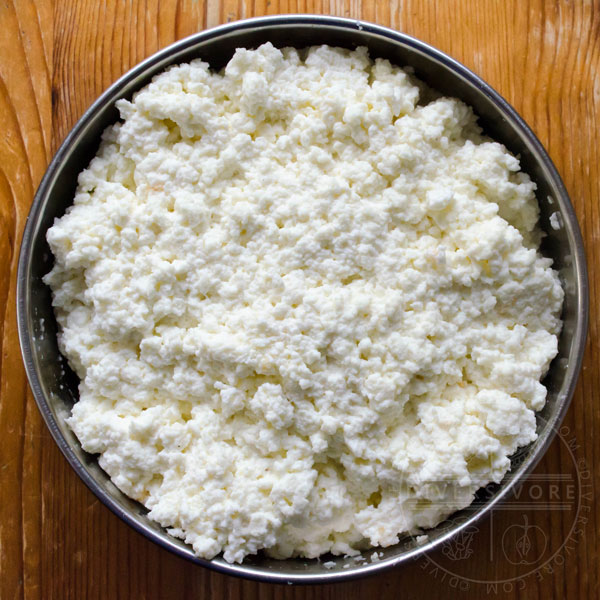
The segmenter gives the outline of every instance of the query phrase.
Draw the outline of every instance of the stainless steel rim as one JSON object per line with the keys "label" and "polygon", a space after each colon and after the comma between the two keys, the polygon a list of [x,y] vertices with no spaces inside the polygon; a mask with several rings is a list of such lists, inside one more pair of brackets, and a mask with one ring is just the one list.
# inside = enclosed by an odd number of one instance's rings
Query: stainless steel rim
{"label": "stainless steel rim", "polygon": [[[511,106],[494,90],[470,70],[445,54],[423,42],[388,28],[362,21],[315,15],[287,15],[255,18],[223,25],[188,37],[165,48],[137,65],[113,84],[91,105],[68,135],[48,167],[35,196],[23,235],[18,267],[17,302],[19,340],[29,382],[40,411],[54,439],[72,467],[91,490],[109,509],[143,535],[178,555],[223,573],[274,583],[328,583],[356,578],[383,571],[410,560],[438,546],[478,520],[511,492],[520,477],[533,469],[553,439],[554,432],[562,420],[571,400],[581,366],[587,332],[589,307],[587,271],[583,243],[575,214],[564,185],[550,158],[535,135]],[[578,314],[564,387],[567,391],[560,399],[560,405],[545,429],[545,437],[539,440],[537,451],[524,463],[518,477],[510,480],[488,504],[445,535],[401,555],[345,572],[336,572],[313,574],[285,574],[271,572],[252,566],[225,563],[221,560],[204,560],[161,537],[152,530],[142,526],[123,510],[91,476],[75,454],[61,433],[43,392],[33,356],[31,323],[28,316],[29,311],[33,239],[39,234],[39,219],[46,197],[54,184],[59,166],[67,157],[98,110],[121,94],[123,89],[141,74],[158,65],[169,63],[173,54],[202,42],[231,32],[260,27],[271,27],[284,24],[322,26],[361,31],[402,43],[422,54],[433,58],[491,99],[506,120],[515,125],[529,142],[542,166],[548,179],[552,181],[560,195],[561,210],[571,247],[575,249],[573,258],[578,296]]]}

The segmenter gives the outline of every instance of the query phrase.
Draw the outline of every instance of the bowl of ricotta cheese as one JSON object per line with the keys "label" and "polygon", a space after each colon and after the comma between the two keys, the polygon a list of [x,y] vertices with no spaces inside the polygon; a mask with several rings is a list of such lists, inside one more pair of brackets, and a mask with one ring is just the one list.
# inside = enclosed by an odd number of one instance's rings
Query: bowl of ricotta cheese
{"label": "bowl of ricotta cheese", "polygon": [[91,106],[65,140],[39,186],[25,230],[19,264],[18,299],[19,334],[31,388],[52,435],[79,476],[107,506],[137,530],[177,554],[220,571],[273,582],[327,582],[374,573],[430,550],[480,519],[538,462],[568,407],[581,363],[587,325],[587,276],[581,236],[566,190],[548,155],[525,123],[495,91],[462,65],[420,41],[376,25],[339,18],[305,15],[251,19],[205,31],[167,47],[125,74]]}

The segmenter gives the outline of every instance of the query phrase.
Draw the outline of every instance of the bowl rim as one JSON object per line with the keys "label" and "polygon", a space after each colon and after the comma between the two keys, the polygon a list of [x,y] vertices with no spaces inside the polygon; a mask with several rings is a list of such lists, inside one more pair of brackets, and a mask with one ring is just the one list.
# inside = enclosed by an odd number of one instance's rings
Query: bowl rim
{"label": "bowl rim", "polygon": [[[258,581],[274,583],[304,583],[319,584],[350,580],[381,572],[397,566],[439,546],[479,520],[508,495],[519,480],[533,469],[546,451],[565,415],[573,395],[583,360],[589,317],[589,289],[584,245],[574,209],[558,172],[544,147],[530,128],[511,105],[496,91],[466,66],[425,42],[390,28],[366,21],[341,17],[309,14],[292,14],[255,17],[236,21],[198,32],[168,45],[140,62],[116,80],[90,105],[64,139],[45,172],[33,200],[21,240],[17,279],[17,318],[19,341],[28,380],[37,405],[52,436],[68,462],[85,484],[104,505],[136,531],[174,554],[219,572]],[[325,26],[341,29],[362,31],[398,42],[436,60],[488,97],[503,116],[512,122],[533,148],[547,175],[560,193],[563,222],[572,248],[578,300],[572,348],[565,378],[566,393],[560,398],[561,404],[546,430],[547,434],[517,477],[510,480],[485,506],[438,538],[408,551],[399,556],[361,565],[344,572],[335,571],[312,574],[295,573],[281,574],[247,565],[200,558],[138,523],[94,480],[62,434],[42,390],[34,359],[31,330],[28,315],[31,277],[32,245],[40,226],[40,217],[47,197],[55,182],[62,161],[69,155],[79,136],[101,108],[113,101],[123,89],[137,77],[172,55],[214,38],[237,31],[282,25]]]}

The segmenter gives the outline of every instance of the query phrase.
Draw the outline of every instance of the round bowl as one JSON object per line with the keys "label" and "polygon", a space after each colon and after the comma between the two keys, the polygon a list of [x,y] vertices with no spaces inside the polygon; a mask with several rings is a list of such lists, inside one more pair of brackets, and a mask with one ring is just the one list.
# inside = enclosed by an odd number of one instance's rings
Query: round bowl
{"label": "round bowl", "polygon": [[[391,29],[355,20],[309,15],[256,18],[224,25],[183,39],[148,58],[119,79],[81,117],[54,157],[37,191],[24,232],[19,262],[17,295],[20,342],[29,381],[40,410],[55,441],[82,480],[106,506],[137,531],[176,554],[220,572],[277,583],[323,583],[348,579],[386,570],[435,548],[488,513],[541,458],[565,413],[574,390],[583,355],[588,319],[588,285],[583,244],[576,218],[564,186],[546,151],[526,124],[500,95],[464,66],[429,45]],[[268,40],[278,47],[294,46],[299,48],[322,44],[346,47],[367,46],[372,57],[383,57],[400,66],[412,66],[417,77],[444,94],[460,98],[473,107],[485,132],[521,158],[522,169],[536,181],[541,212],[540,225],[546,234],[541,251],[552,258],[566,292],[563,313],[564,326],[559,340],[559,351],[544,382],[548,389],[547,406],[537,415],[538,439],[513,457],[511,470],[500,484],[482,489],[472,505],[428,532],[426,544],[408,536],[395,546],[382,549],[377,563],[327,556],[327,564],[322,560],[292,559],[280,561],[261,555],[247,558],[242,564],[229,564],[219,557],[209,561],[196,557],[190,547],[147,518],[145,508],[119,491],[98,464],[96,458],[84,451],[65,421],[78,397],[78,381],[60,354],[56,342],[57,327],[52,308],[50,291],[41,279],[51,268],[53,258],[45,239],[47,230],[72,202],[79,172],[83,170],[97,151],[102,130],[120,118],[114,101],[129,97],[169,65],[200,57],[216,69],[223,68],[237,47],[256,47]]]}

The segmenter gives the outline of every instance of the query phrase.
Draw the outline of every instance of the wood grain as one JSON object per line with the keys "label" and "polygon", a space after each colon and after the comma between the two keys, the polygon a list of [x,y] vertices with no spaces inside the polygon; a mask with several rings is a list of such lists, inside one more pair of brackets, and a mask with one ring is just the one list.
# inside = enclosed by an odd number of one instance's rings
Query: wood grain
{"label": "wood grain", "polygon": [[[131,530],[101,505],[70,469],[44,427],[26,383],[20,357],[15,320],[15,280],[19,241],[32,197],[50,158],[83,111],[110,83],[143,58],[175,40],[220,23],[265,14],[313,12],[360,18],[402,30],[438,47],[476,71],[512,103],[537,133],[563,176],[581,224],[587,247],[592,300],[599,284],[600,252],[598,121],[600,102],[600,4],[595,1],[497,0],[404,1],[350,0],[136,0],[120,1],[0,0],[0,255],[0,599],[163,598],[425,598],[429,597],[594,598],[600,595],[598,546],[600,478],[600,379],[598,317],[594,301],[584,367],[573,403],[566,417],[562,438],[555,441],[535,473],[561,475],[573,479],[586,473],[579,534],[562,550],[561,545],[570,539],[570,515],[556,511],[529,512],[529,522],[544,532],[543,540],[559,560],[527,577],[520,577],[519,567],[489,555],[497,549],[498,533],[524,522],[520,511],[501,511],[477,534],[476,551],[458,585],[426,559],[376,578],[332,586],[290,588],[242,581],[201,569],[165,552]],[[468,577],[495,581],[513,577],[511,585],[489,586],[468,581]]]}

